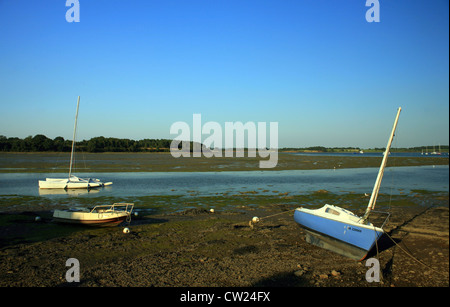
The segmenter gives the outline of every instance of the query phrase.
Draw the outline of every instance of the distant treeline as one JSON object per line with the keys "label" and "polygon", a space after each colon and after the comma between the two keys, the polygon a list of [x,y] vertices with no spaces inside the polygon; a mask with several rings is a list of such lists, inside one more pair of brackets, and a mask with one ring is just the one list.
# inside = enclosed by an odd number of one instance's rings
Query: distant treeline
{"label": "distant treeline", "polygon": [[[91,152],[160,152],[169,151],[172,140],[162,139],[145,139],[136,141],[136,140],[113,138],[106,138],[104,136],[91,138],[90,140],[76,141],[76,151]],[[71,152],[72,140],[66,140],[62,137],[59,136],[54,139],[51,139],[41,134],[33,136],[29,136],[23,139],[12,137],[8,138],[0,134],[0,151],[7,152]]]}
{"label": "distant treeline", "polygon": [[[85,140],[76,142],[76,150],[86,152],[169,152],[172,140],[166,139],[149,139],[137,140],[113,138],[100,136]],[[23,139],[15,137],[7,137],[0,134],[0,152],[71,152],[72,140],[66,140],[61,136],[51,139],[41,134],[33,136],[29,136]],[[329,148],[321,146],[314,146],[302,148],[281,148],[280,151],[328,152],[358,152],[363,149],[365,152],[376,151],[384,151],[386,148],[376,148],[362,149],[358,147],[337,147]],[[392,149],[398,152],[417,152],[426,151],[430,152],[439,150],[438,146],[429,145],[425,146],[406,148],[398,148]],[[449,146],[447,145],[440,145],[441,152],[449,152]],[[189,147],[193,148],[192,141]]]}

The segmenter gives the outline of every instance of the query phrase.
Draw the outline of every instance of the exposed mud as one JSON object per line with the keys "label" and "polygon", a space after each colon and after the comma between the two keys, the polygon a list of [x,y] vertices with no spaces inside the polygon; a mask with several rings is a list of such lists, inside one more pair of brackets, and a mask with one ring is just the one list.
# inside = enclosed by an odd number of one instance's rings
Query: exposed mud
{"label": "exposed mud", "polygon": [[[252,287],[256,286],[285,287],[364,287],[423,286],[428,287],[449,286],[449,206],[402,208],[393,208],[391,219],[385,229],[399,245],[394,245],[374,256],[379,259],[381,274],[379,282],[367,282],[366,275],[369,269],[364,262],[359,262],[309,244],[304,239],[304,232],[293,220],[292,211],[276,205],[262,210],[252,208],[236,211],[226,211],[190,210],[177,213],[135,217],[129,226],[131,232],[124,235],[122,226],[111,228],[77,228],[67,226],[67,234],[53,238],[27,243],[26,239],[35,223],[45,224],[49,232],[64,229],[65,226],[56,226],[44,213],[41,221],[34,221],[34,213],[21,214],[21,220],[0,229],[0,237],[4,239],[0,254],[0,286],[72,286],[92,287],[97,286],[192,287],[196,286],[225,287]],[[68,283],[66,279],[66,260],[74,257],[80,262],[80,282]],[[13,243],[6,240],[13,234],[20,234],[24,239]],[[260,222],[251,226],[249,222],[254,215],[260,217]]]}

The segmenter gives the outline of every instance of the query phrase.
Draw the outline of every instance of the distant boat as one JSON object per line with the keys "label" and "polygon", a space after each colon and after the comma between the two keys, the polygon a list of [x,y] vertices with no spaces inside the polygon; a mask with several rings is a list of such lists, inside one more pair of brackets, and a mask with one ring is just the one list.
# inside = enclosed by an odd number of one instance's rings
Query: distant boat
{"label": "distant boat", "polygon": [[112,205],[102,205],[96,206],[90,210],[83,208],[79,208],[64,210],[55,210],[53,216],[54,222],[59,222],[75,224],[81,224],[91,226],[115,226],[127,220],[130,221],[134,204],[130,203],[115,203]]}
{"label": "distant boat", "polygon": [[433,146],[433,153],[432,151],[431,155],[441,155],[441,151],[440,144],[439,145],[439,151],[436,152],[435,150],[435,146]]}
{"label": "distant boat", "polygon": [[435,146],[433,146],[433,152],[431,152],[431,155],[437,155],[437,152],[435,150]]}
{"label": "distant boat", "polygon": [[302,207],[295,209],[294,220],[306,230],[308,242],[313,244],[336,252],[343,255],[360,261],[364,259],[384,233],[383,226],[377,228],[368,221],[369,215],[374,208],[380,187],[389,152],[394,135],[401,109],[399,107],[391,133],[389,138],[374,187],[364,216],[360,217],[345,209],[332,205],[327,204],[318,209],[307,209]]}
{"label": "distant boat", "polygon": [[77,123],[78,112],[79,108],[80,96],[78,96],[73,137],[71,153],[69,169],[69,174],[67,178],[47,178],[44,180],[39,180],[39,189],[85,189],[96,188],[111,185],[113,182],[102,183],[99,179],[91,178],[81,178],[76,176],[72,174],[72,168],[74,156],[75,146],[75,139],[76,135]]}

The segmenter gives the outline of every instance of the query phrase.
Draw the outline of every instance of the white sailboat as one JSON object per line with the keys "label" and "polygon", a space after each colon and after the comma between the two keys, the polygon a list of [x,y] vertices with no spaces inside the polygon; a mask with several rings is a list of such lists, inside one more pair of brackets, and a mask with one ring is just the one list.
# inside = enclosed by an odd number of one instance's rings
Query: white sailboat
{"label": "white sailboat", "polygon": [[113,184],[112,182],[102,183],[99,179],[91,178],[81,178],[76,176],[72,174],[72,168],[74,156],[75,146],[75,139],[76,135],[77,123],[78,112],[79,108],[80,96],[78,96],[76,113],[75,120],[71,153],[69,171],[69,176],[66,178],[47,178],[44,180],[39,180],[39,188],[42,189],[87,189],[101,187]]}
{"label": "white sailboat", "polygon": [[372,223],[368,222],[369,213],[374,209],[384,171],[400,113],[401,109],[399,107],[380,167],[376,181],[364,216],[360,217],[345,209],[332,205],[325,204],[322,208],[316,209],[299,208],[295,209],[294,220],[307,231],[307,241],[315,245],[331,250],[348,257],[358,260],[363,260],[377,243],[384,233],[383,226],[379,227],[375,227]]}

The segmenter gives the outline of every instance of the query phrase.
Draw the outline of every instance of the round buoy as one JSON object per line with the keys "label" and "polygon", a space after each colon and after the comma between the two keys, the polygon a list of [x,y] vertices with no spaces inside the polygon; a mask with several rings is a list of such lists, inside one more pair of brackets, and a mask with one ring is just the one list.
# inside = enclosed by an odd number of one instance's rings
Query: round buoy
{"label": "round buoy", "polygon": [[130,233],[130,229],[126,227],[123,229],[123,233],[128,234],[126,233]]}
{"label": "round buoy", "polygon": [[212,208],[208,211],[210,211],[210,213],[214,213],[214,209]]}
{"label": "round buoy", "polygon": [[35,219],[36,222],[39,222],[41,220],[40,216],[36,216]]}
{"label": "round buoy", "polygon": [[134,216],[137,217],[138,216],[138,212],[134,212]]}
{"label": "round buoy", "polygon": [[256,224],[257,223],[258,223],[260,219],[259,218],[255,216],[255,217],[252,218],[252,222]]}

